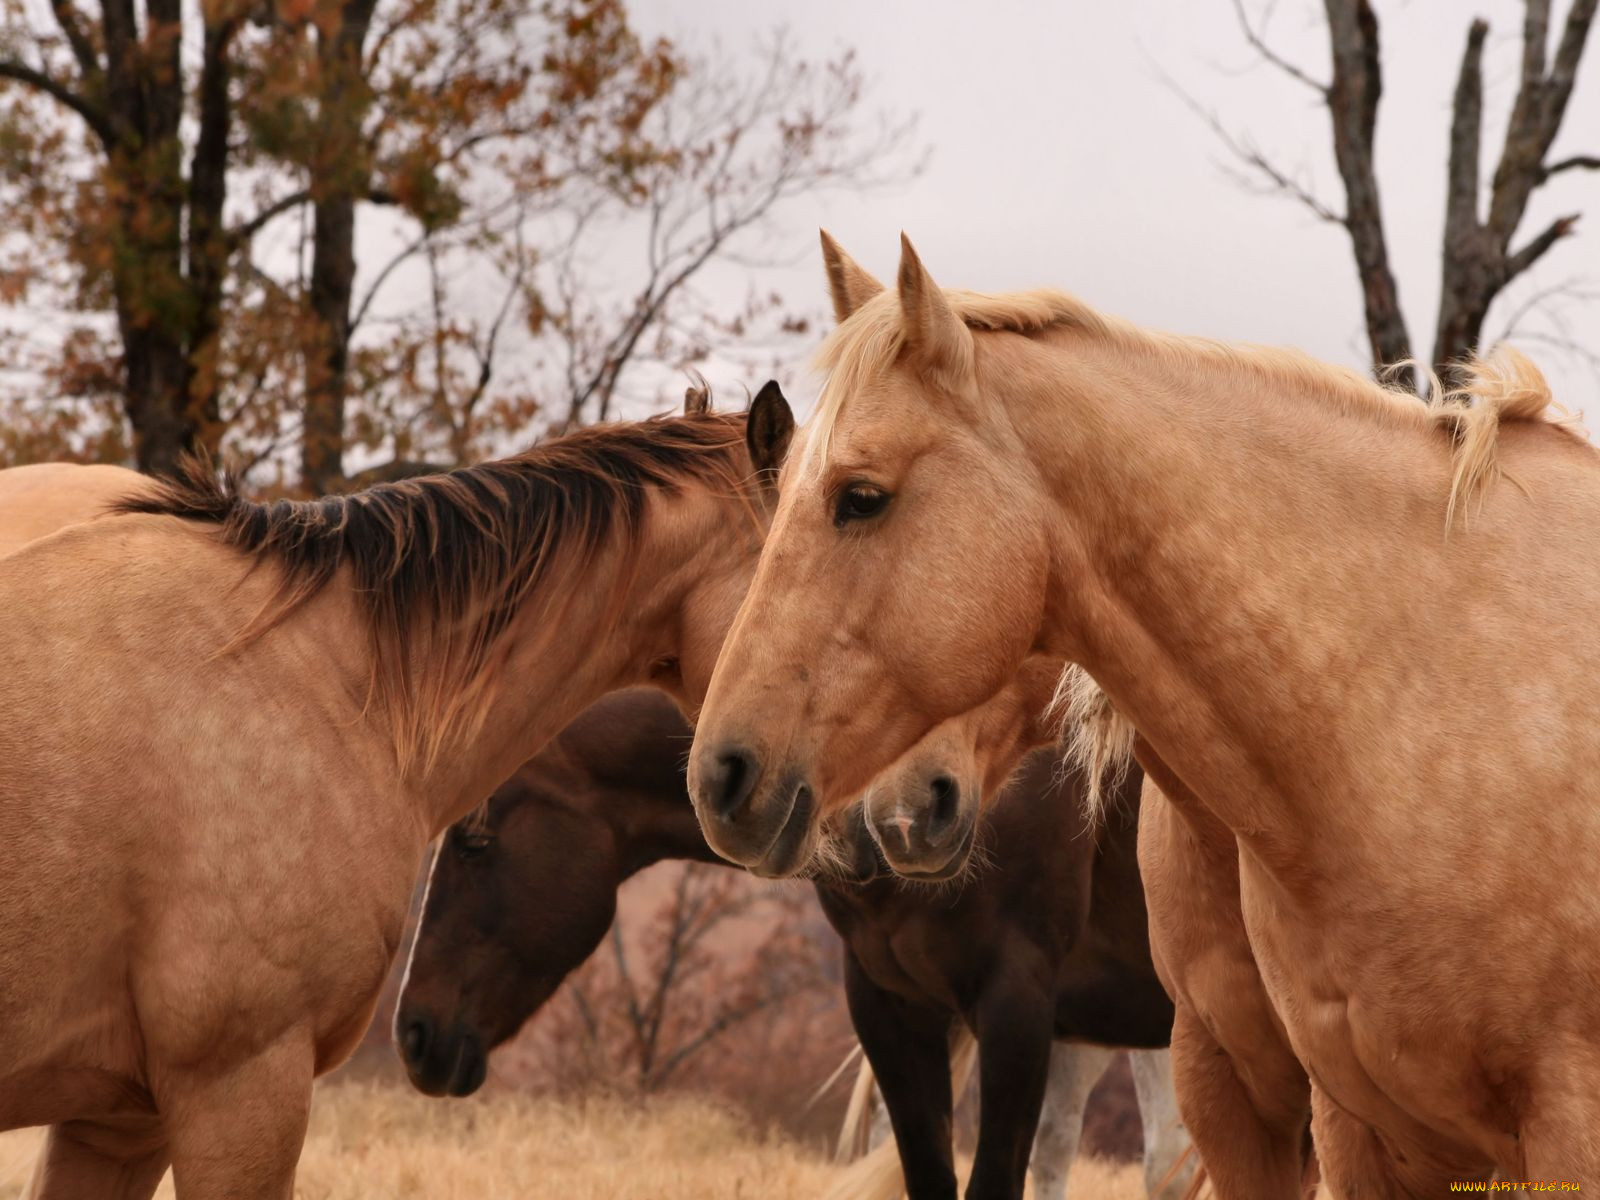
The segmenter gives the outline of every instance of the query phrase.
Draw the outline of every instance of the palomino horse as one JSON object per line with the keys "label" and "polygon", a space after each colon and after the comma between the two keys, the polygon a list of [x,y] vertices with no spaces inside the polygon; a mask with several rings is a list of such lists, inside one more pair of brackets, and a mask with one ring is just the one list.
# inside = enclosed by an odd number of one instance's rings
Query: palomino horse
{"label": "palomino horse", "polygon": [[140,495],[153,495],[158,485],[152,480],[129,469],[107,465],[79,465],[66,462],[23,466],[0,470],[0,558],[10,554],[26,544],[72,524],[109,514],[115,503]]}
{"label": "palomino horse", "polygon": [[[427,844],[600,693],[646,679],[688,696],[702,689],[723,630],[746,586],[763,527],[764,486],[754,479],[747,439],[776,460],[792,422],[780,393],[769,385],[745,418],[704,413],[586,430],[504,461],[306,504],[252,505],[200,475],[129,503],[142,514],[76,524],[0,560],[0,802],[10,824],[0,850],[0,1125],[54,1124],[32,1188],[34,1196],[148,1197],[170,1160],[180,1198],[288,1198],[315,1075],[341,1061],[366,1027],[399,938],[416,866]],[[472,761],[454,751],[470,736]]]}
{"label": "palomino horse", "polygon": [[[1099,838],[1084,828],[1080,774],[1058,778],[1049,754],[1031,760],[1008,798],[994,807],[984,828],[983,848],[1001,864],[935,891],[882,879],[869,841],[855,868],[859,881],[819,880],[815,886],[824,911],[845,942],[846,981],[852,1017],[886,1099],[911,1197],[954,1197],[949,1040],[953,1024],[974,1030],[980,1045],[980,1138],[969,1197],[1019,1197],[1033,1143],[1037,1192],[1061,1200],[1087,1097],[1109,1052],[1050,1051],[1053,1036],[1135,1048],[1164,1046],[1171,1023],[1171,1004],[1151,969],[1134,844],[1137,779],[1121,789],[1130,810],[1113,816]],[[396,1014],[396,1041],[414,1084],[429,1094],[466,1094],[483,1083],[487,1051],[512,1036],[601,941],[613,917],[617,887],[631,874],[665,857],[713,862],[686,795],[682,757],[692,732],[672,703],[654,692],[613,694],[593,706],[495,793],[484,815],[459,822],[441,841]],[[1134,1061],[1147,1139],[1147,1179],[1175,1197],[1185,1181],[1173,1166],[1187,1142],[1173,1118],[1166,1052],[1147,1049]],[[1035,1140],[1049,1069],[1057,1121]]]}
{"label": "palomino horse", "polygon": [[[1084,798],[1094,812],[1102,808],[1102,790],[1109,779],[1112,803],[1125,788],[1129,764],[1136,758],[1145,772],[1138,814],[1138,857],[1149,914],[1151,959],[1176,1009],[1172,1037],[1172,1064],[1180,1105],[1218,1200],[1293,1200],[1316,1193],[1317,1169],[1309,1153],[1310,1086],[1262,984],[1241,914],[1237,846],[1233,835],[1198,802],[1113,709],[1087,675],[1053,660],[1029,660],[1017,682],[984,706],[942,723],[873,785],[898,795],[898,821],[914,825],[937,820],[942,791],[981,802],[1016,761],[1019,747],[995,736],[997,730],[1021,730],[1025,746],[1042,741],[1055,722],[1085,786]],[[1061,681],[1046,709],[1037,681]],[[946,782],[930,790],[925,782],[935,768]],[[1162,779],[1173,802],[1154,784]],[[879,829],[884,844],[898,844]]]}
{"label": "palomino horse", "polygon": [[1436,1195],[1499,1166],[1514,1180],[1600,1179],[1600,1000],[1592,985],[1600,959],[1600,734],[1589,699],[1600,670],[1600,633],[1584,615],[1600,610],[1600,465],[1583,437],[1544,418],[1551,396],[1537,369],[1511,350],[1471,366],[1466,391],[1434,408],[1298,354],[1147,333],[1052,291],[998,297],[940,290],[905,243],[895,292],[885,292],[832,246],[827,259],[844,320],[822,348],[831,375],[802,447],[791,459],[756,578],[721,653],[690,762],[691,789],[713,847],[744,863],[765,863],[941,720],[984,703],[1037,651],[1081,663],[1173,772],[1237,838],[1243,919],[1271,1002],[1313,1083],[1313,1125],[1324,1174],[1339,1195]]}

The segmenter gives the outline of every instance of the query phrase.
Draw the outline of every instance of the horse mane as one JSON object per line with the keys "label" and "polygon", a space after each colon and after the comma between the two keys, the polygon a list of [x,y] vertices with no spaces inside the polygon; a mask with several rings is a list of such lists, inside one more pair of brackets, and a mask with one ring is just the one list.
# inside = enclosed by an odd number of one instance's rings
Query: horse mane
{"label": "horse mane", "polygon": [[[502,637],[524,603],[542,600],[547,621],[575,591],[576,578],[612,540],[638,537],[650,491],[676,491],[691,483],[725,489],[729,497],[743,497],[750,472],[744,441],[745,414],[701,413],[584,428],[509,458],[313,500],[260,503],[243,498],[232,473],[218,474],[200,458],[185,461],[177,478],[161,482],[152,495],[118,503],[119,512],[170,515],[216,524],[222,541],[257,562],[274,562],[283,574],[275,595],[222,652],[239,647],[266,632],[323,591],[339,572],[347,571],[367,625],[373,664],[368,696],[382,702],[394,723],[400,761],[429,768],[449,742],[475,735],[495,697],[498,669],[507,650]],[[418,651],[432,655],[440,668],[425,685],[414,677]],[[614,583],[613,615],[629,578],[624,570]]]}
{"label": "horse mane", "polygon": [[1448,534],[1459,507],[1465,525],[1472,500],[1481,501],[1490,484],[1502,474],[1495,452],[1501,425],[1508,422],[1541,422],[1555,427],[1581,443],[1589,442],[1579,419],[1555,402],[1544,375],[1523,353],[1501,344],[1486,357],[1474,357],[1462,366],[1463,383],[1447,392],[1430,371],[1431,394],[1442,397],[1431,413],[1436,424],[1448,431],[1454,439],[1453,468],[1444,526]]}
{"label": "horse mane", "polygon": [[1131,722],[1114,708],[1104,690],[1080,667],[1069,662],[1063,669],[1045,717],[1057,723],[1057,739],[1066,765],[1078,768],[1085,779],[1084,810],[1091,827],[1097,825],[1103,812],[1107,787],[1114,790],[1126,776],[1132,759],[1136,732]]}
{"label": "horse mane", "polygon": [[[1447,533],[1456,516],[1499,475],[1495,454],[1498,426],[1505,421],[1542,421],[1586,442],[1580,424],[1555,403],[1543,374],[1524,354],[1506,345],[1458,365],[1463,384],[1448,391],[1425,369],[1436,402],[1430,405],[1408,389],[1381,383],[1350,368],[1328,364],[1298,350],[1229,342],[1149,330],[1099,311],[1071,295],[1049,288],[997,295],[947,288],[942,292],[952,312],[971,330],[1029,335],[1067,328],[1112,344],[1132,357],[1155,358],[1193,370],[1221,367],[1250,373],[1268,386],[1285,385],[1323,398],[1342,410],[1358,412],[1392,425],[1443,430],[1453,441],[1452,471],[1445,525]],[[828,374],[800,456],[813,467],[822,463],[834,428],[847,401],[892,369],[906,343],[899,297],[891,288],[871,296],[829,334],[815,356],[814,367]],[[1381,374],[1393,379],[1393,368]]]}

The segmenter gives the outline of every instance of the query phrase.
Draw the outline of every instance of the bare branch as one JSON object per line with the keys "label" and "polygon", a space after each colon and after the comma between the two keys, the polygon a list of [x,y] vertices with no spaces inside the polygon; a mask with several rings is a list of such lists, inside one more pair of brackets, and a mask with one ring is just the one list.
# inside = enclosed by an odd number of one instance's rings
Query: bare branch
{"label": "bare branch", "polygon": [[1527,87],[1543,79],[1545,68],[1545,56],[1548,40],[1550,0],[1525,0],[1521,70],[1522,87]]}
{"label": "bare branch", "polygon": [[1592,155],[1575,155],[1552,163],[1544,167],[1539,182],[1543,182],[1553,175],[1570,170],[1600,170],[1600,156]]}
{"label": "bare branch", "polygon": [[1171,78],[1163,75],[1163,81],[1213,133],[1234,158],[1238,160],[1268,184],[1268,190],[1281,194],[1301,204],[1320,220],[1339,225],[1347,223],[1345,217],[1331,209],[1305,186],[1270,161],[1261,150],[1252,143],[1232,133],[1215,112],[1207,108]]}
{"label": "bare branch", "polygon": [[1519,250],[1507,257],[1503,280],[1508,281],[1525,271],[1540,259],[1556,242],[1572,233],[1581,214],[1569,214],[1558,219]]}
{"label": "bare branch", "polygon": [[1448,164],[1445,245],[1476,234],[1479,224],[1477,206],[1480,181],[1480,153],[1482,110],[1482,53],[1489,25],[1481,19],[1471,23],[1459,72],[1454,98]]}
{"label": "bare branch", "polygon": [[[1599,0],[1573,0],[1549,73],[1531,72],[1542,63],[1548,22],[1548,2],[1540,0],[1539,13],[1530,8],[1524,27],[1523,73],[1508,125],[1500,161],[1495,173],[1487,229],[1504,254],[1524,215],[1531,192],[1550,175],[1543,164],[1562,123]],[[1537,39],[1537,46],[1528,46],[1527,39]]]}
{"label": "bare branch", "polygon": [[1294,64],[1283,58],[1269,47],[1264,38],[1266,19],[1264,14],[1261,29],[1255,28],[1251,23],[1242,0],[1233,0],[1233,6],[1239,26],[1248,43],[1260,54],[1263,59],[1292,79],[1310,88],[1321,96],[1326,97],[1328,85],[1316,79]]}
{"label": "bare branch", "polygon": [[77,13],[68,0],[51,0],[50,8],[58,26],[67,40],[86,82],[97,82],[102,73],[101,67],[92,43],[80,24]]}
{"label": "bare branch", "polygon": [[38,69],[14,60],[0,60],[0,78],[9,78],[28,85],[48,95],[81,117],[108,151],[117,144],[117,134],[105,112],[69,87]]}

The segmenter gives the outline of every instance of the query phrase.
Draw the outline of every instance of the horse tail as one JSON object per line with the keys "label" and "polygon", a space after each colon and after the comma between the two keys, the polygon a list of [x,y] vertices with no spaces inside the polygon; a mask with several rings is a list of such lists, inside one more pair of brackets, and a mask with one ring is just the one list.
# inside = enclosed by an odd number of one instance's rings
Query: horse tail
{"label": "horse tail", "polygon": [[[890,1137],[851,1164],[826,1194],[825,1200],[899,1200],[904,1194],[904,1182],[897,1145]],[[865,1141],[870,1125],[871,1094],[874,1080],[869,1064],[863,1059],[841,1133],[836,1161],[846,1161]],[[950,1056],[953,1099],[959,1100],[969,1083],[977,1062],[977,1041],[965,1027],[958,1025],[952,1034]]]}
{"label": "horse tail", "polygon": [[1187,1161],[1193,1156],[1197,1159],[1195,1169],[1187,1187],[1182,1195],[1181,1200],[1199,1200],[1209,1181],[1203,1160],[1198,1160],[1198,1151],[1191,1142],[1179,1155],[1157,1185],[1155,1194],[1162,1193],[1178,1177]]}
{"label": "horse tail", "polygon": [[838,1065],[814,1092],[802,1111],[808,1112],[820,1102],[854,1063],[862,1059],[859,1071],[849,1099],[835,1151],[834,1161],[842,1164],[848,1162],[864,1150],[870,1119],[869,1115],[873,1077],[870,1068],[863,1058],[863,1050],[858,1041],[847,1053]]}
{"label": "horse tail", "polygon": [[952,1034],[950,1050],[953,1101],[958,1103],[968,1086],[977,1064],[978,1052],[978,1041],[965,1026],[958,1024]]}

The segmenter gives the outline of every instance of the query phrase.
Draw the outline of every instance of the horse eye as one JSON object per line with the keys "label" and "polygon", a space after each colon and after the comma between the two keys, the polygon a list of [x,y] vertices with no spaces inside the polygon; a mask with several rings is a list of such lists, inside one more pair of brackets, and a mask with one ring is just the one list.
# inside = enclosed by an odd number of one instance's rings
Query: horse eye
{"label": "horse eye", "polygon": [[854,484],[845,488],[837,497],[834,520],[836,527],[842,527],[847,523],[869,519],[884,510],[890,498],[889,493],[868,484]]}
{"label": "horse eye", "polygon": [[453,840],[457,855],[462,858],[474,858],[483,854],[495,840],[492,834],[480,831],[459,833]]}

